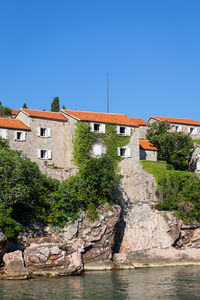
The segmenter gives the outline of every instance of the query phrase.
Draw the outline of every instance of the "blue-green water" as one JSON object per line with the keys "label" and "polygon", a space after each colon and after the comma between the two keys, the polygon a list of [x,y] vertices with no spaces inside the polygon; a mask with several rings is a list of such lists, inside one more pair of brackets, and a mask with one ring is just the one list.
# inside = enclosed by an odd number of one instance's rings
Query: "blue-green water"
{"label": "blue-green water", "polygon": [[143,299],[147,300],[152,299],[200,299],[200,267],[197,266],[193,267],[175,267],[155,268],[132,270],[122,270],[102,272],[92,272],[82,276],[73,276],[57,278],[43,278],[31,280],[19,281],[0,281],[0,300],[8,300],[12,299],[21,300],[37,299],[41,300],[84,299],[90,300],[103,299]]}

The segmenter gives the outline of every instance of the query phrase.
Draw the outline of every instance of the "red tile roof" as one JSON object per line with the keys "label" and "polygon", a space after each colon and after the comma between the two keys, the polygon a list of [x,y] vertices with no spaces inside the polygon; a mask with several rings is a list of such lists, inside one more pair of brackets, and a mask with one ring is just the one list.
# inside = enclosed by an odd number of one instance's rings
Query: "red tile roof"
{"label": "red tile roof", "polygon": [[148,124],[141,118],[129,118],[135,122],[140,126],[146,125],[145,126]]}
{"label": "red tile roof", "polygon": [[200,123],[194,120],[190,119],[177,118],[165,117],[152,116],[150,117],[161,121],[167,121],[171,123],[185,124],[188,125],[196,125],[200,126]]}
{"label": "red tile roof", "polygon": [[19,120],[6,118],[0,118],[0,127],[3,128],[19,129],[22,130],[29,130],[31,129]]}
{"label": "red tile roof", "polygon": [[66,117],[64,116],[59,112],[42,111],[38,110],[26,109],[22,108],[21,111],[25,112],[28,116],[32,117],[36,117],[40,118],[56,120],[63,121],[68,121]]}
{"label": "red tile roof", "polygon": [[13,109],[11,113],[13,115],[17,115],[20,110],[18,109]]}
{"label": "red tile roof", "polygon": [[141,148],[145,150],[157,150],[155,151],[159,150],[151,144],[148,140],[140,140],[139,142],[140,148]]}
{"label": "red tile roof", "polygon": [[129,118],[124,114],[107,113],[93,112],[82,111],[70,110],[63,109],[62,111],[67,114],[79,120],[84,121],[90,121],[102,123],[110,123],[124,125],[130,126],[134,126],[138,127],[138,125],[135,121],[130,118]]}

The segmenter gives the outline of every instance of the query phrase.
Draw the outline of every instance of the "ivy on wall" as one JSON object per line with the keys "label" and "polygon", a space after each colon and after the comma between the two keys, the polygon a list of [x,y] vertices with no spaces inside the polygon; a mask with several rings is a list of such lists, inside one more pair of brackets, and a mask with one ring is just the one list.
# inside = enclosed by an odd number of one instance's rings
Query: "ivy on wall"
{"label": "ivy on wall", "polygon": [[76,124],[76,127],[73,138],[73,151],[72,156],[73,154],[73,161],[79,168],[80,169],[84,166],[86,161],[90,158],[91,158],[90,150],[92,146],[96,140],[97,137],[95,133],[91,131],[90,124],[87,122],[82,122],[78,121]]}
{"label": "ivy on wall", "polygon": [[105,156],[113,161],[114,166],[117,170],[118,163],[120,162],[122,158],[118,156],[118,147],[124,147],[129,144],[131,136],[125,136],[117,134],[117,128],[115,124],[106,124],[106,128],[105,133],[95,133],[91,131],[90,122],[82,122],[78,121],[76,127],[74,134],[73,141],[73,160],[76,165],[80,168],[84,167],[85,164],[88,159],[91,158],[91,153],[90,151],[92,146],[98,138],[106,147],[106,152]]}
{"label": "ivy on wall", "polygon": [[117,135],[117,130],[116,125],[112,124],[106,124],[106,131],[105,133],[101,133],[101,138],[106,146],[106,156],[112,159],[114,164],[115,164],[115,167],[117,167],[119,162],[123,159],[122,158],[118,156],[118,147],[122,148],[129,144],[130,140],[130,136],[125,136],[118,134]]}

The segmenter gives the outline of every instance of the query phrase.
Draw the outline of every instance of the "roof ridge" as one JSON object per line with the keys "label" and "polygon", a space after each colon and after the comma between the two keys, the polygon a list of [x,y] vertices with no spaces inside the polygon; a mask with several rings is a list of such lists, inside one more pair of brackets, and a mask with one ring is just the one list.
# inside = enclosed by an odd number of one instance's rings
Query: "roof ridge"
{"label": "roof ridge", "polygon": [[51,113],[59,113],[60,115],[61,111],[57,112],[55,112],[43,110],[29,109],[30,108],[24,109],[26,108],[22,108],[19,110],[24,110],[24,111],[28,110],[35,111],[43,112],[46,113],[44,112]]}
{"label": "roof ridge", "polygon": [[112,113],[108,112],[110,113],[106,112],[100,112],[86,111],[78,110],[64,109],[60,110],[62,111],[66,111],[79,112],[90,113],[105,114],[113,114],[127,116],[125,117],[129,118],[127,115],[119,113]]}

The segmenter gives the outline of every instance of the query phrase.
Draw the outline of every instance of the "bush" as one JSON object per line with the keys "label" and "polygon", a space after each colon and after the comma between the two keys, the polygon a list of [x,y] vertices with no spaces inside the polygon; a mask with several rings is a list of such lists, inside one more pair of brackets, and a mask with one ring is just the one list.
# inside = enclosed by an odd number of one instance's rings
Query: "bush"
{"label": "bush", "polygon": [[168,122],[162,122],[158,121],[148,126],[148,131],[147,129],[146,137],[158,150],[158,160],[163,160],[174,167],[174,169],[179,170],[187,170],[189,162],[188,161],[191,151],[194,147],[194,143],[189,134],[185,134],[181,132],[169,132],[172,127]]}
{"label": "bush", "polygon": [[165,210],[174,211],[178,218],[182,218],[185,222],[192,221],[200,221],[200,179],[196,177],[196,175],[192,173],[184,171],[167,170],[167,164],[158,162],[141,162],[145,170],[150,173],[154,176],[157,184],[157,192],[161,202],[157,204],[157,210]]}

